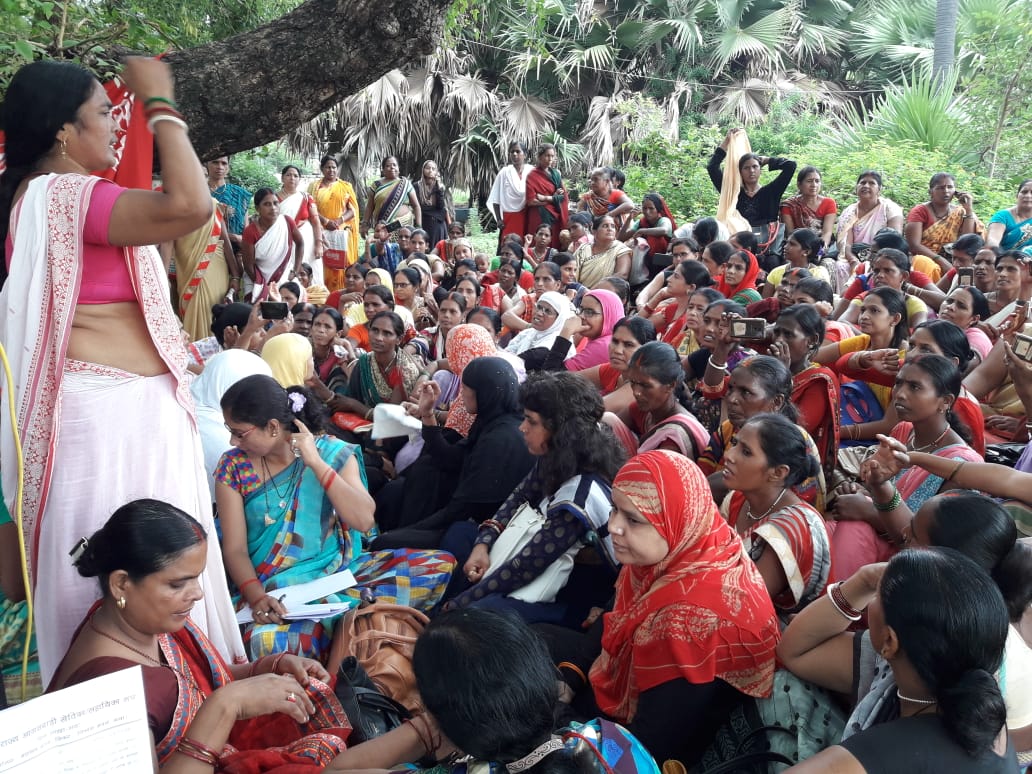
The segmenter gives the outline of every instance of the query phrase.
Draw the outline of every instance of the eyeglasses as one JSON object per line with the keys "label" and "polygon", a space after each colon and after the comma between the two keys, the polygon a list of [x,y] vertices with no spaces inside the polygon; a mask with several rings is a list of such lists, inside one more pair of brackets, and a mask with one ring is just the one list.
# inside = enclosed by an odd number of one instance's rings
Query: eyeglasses
{"label": "eyeglasses", "polygon": [[395,282],[394,285],[395,288],[410,288],[414,286],[410,283],[403,283]]}
{"label": "eyeglasses", "polygon": [[248,435],[258,428],[255,426],[243,431],[236,430],[225,424],[224,425],[225,429],[230,433],[230,440],[235,437],[243,441]]}
{"label": "eyeglasses", "polygon": [[553,308],[546,304],[539,304],[541,303],[535,305],[535,310],[540,313],[545,315],[552,316],[557,316],[558,312]]}
{"label": "eyeglasses", "polygon": [[581,308],[577,310],[577,315],[588,318],[600,317],[603,312],[587,308]]}

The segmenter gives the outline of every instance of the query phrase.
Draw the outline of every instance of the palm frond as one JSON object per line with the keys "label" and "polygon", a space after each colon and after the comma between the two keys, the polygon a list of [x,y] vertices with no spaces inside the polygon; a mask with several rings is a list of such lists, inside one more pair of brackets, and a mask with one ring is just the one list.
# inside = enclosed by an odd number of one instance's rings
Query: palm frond
{"label": "palm frond", "polygon": [[514,140],[518,140],[528,145],[533,144],[537,138],[552,131],[558,114],[554,108],[539,99],[528,96],[520,96],[500,102],[498,117],[501,134]]}
{"label": "palm frond", "polygon": [[788,8],[783,8],[759,19],[746,27],[729,27],[717,36],[715,49],[711,57],[711,63],[715,74],[720,75],[733,59],[744,58],[772,70],[778,69],[780,46],[792,22],[792,11]]}

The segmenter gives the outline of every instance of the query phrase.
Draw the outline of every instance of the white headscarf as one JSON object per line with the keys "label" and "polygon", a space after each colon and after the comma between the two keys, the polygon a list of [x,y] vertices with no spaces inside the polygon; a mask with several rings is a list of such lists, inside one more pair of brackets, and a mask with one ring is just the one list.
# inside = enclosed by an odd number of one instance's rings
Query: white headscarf
{"label": "white headscarf", "polygon": [[[544,303],[552,307],[557,313],[556,319],[549,327],[542,331],[538,331],[532,327],[524,330],[515,336],[506,348],[507,352],[519,355],[533,348],[550,348],[568,319],[575,313],[568,298],[564,295],[554,291],[547,291],[538,297],[537,303]],[[567,356],[574,354],[572,346]]]}
{"label": "white headscarf", "polygon": [[214,480],[212,476],[223,453],[232,447],[220,404],[222,397],[228,389],[243,378],[257,374],[272,376],[270,366],[260,357],[242,349],[231,349],[216,354],[207,362],[203,371],[191,384],[191,390],[196,406],[197,422],[203,448],[205,469],[212,499],[214,503]]}

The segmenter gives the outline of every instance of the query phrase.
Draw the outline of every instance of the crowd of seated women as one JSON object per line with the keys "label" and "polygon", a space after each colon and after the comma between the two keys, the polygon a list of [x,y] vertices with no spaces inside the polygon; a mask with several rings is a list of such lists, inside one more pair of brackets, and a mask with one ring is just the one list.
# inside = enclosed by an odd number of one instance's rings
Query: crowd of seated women
{"label": "crowd of seated women", "polygon": [[[170,771],[189,770],[214,748],[224,760],[243,755],[248,719],[279,711],[295,721],[274,754],[341,771],[440,760],[457,751],[519,771],[569,771],[569,741],[557,729],[599,718],[620,722],[655,760],[703,772],[749,756],[737,771],[762,771],[777,761],[798,771],[1014,771],[1032,743],[1032,454],[1003,467],[1004,444],[1027,444],[1032,394],[1032,338],[1024,339],[1032,281],[1032,180],[1021,184],[1016,206],[981,222],[949,173],[931,176],[928,200],[903,208],[883,195],[878,172],[859,174],[855,201],[842,209],[822,193],[819,169],[802,167],[795,195],[786,196],[797,162],[735,151],[740,136],[732,131],[707,166],[718,190],[736,177],[739,230],[709,216],[679,227],[660,193],[648,193],[637,208],[615,169],[597,168],[579,198],[562,179],[550,144],[539,147],[533,168],[516,142],[488,200],[502,225],[495,257],[478,254],[446,210],[433,236],[417,227],[441,184],[430,161],[413,187],[387,158],[365,214],[322,222],[372,235],[324,289],[308,262],[298,262],[298,282],[266,282],[252,299],[214,307],[210,341],[192,341],[194,398],[218,529],[210,534],[180,509],[157,502],[127,503],[77,555],[79,572],[100,580],[100,595],[53,680],[55,689],[134,662],[144,664],[157,762]],[[339,614],[294,621],[276,591],[350,568],[358,585],[325,599],[346,607],[370,596],[425,610],[433,620],[417,647],[414,665],[428,713],[380,739],[349,747],[324,667]],[[158,593],[171,577],[197,578],[204,568],[207,541],[218,541],[234,605],[252,615],[242,630],[251,665],[227,665],[186,615],[200,591],[192,581],[163,603]],[[478,638],[490,632],[520,644],[512,659],[528,673],[527,685],[512,685],[506,664],[482,679]],[[483,718],[453,707],[476,675]],[[491,703],[542,715],[538,726],[513,721]],[[524,736],[494,745],[494,722]],[[274,216],[264,193],[255,223]],[[409,219],[376,216],[394,203]],[[779,174],[763,185],[763,167]]]}

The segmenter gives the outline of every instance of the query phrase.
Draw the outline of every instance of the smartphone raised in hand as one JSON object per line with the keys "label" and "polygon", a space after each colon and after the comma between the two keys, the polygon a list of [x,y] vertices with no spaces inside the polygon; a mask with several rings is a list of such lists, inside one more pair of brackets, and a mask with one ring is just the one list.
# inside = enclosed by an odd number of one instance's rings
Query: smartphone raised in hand
{"label": "smartphone raised in hand", "polygon": [[288,306],[286,302],[262,301],[260,304],[260,312],[263,319],[268,320],[281,320],[286,318],[289,312]]}

